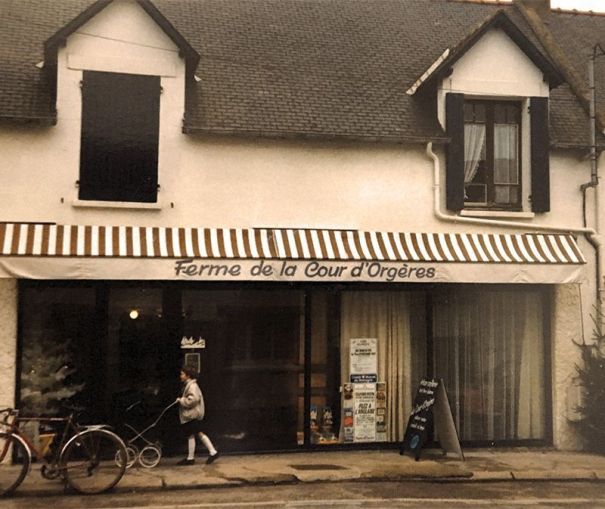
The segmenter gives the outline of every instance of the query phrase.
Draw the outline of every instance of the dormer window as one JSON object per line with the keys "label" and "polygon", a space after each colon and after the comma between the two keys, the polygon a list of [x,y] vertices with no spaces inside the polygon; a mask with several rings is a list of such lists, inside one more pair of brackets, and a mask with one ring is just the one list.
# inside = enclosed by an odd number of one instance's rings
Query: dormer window
{"label": "dormer window", "polygon": [[470,100],[464,102],[464,207],[478,207],[494,209],[506,209],[519,210],[521,206],[521,171],[519,147],[521,131],[520,104],[515,102],[501,102]]}
{"label": "dormer window", "polygon": [[82,120],[80,162],[79,200],[150,203],[157,202],[160,84],[160,76],[154,76],[88,71],[84,71],[82,89]]}
{"label": "dormer window", "polygon": [[[446,130],[450,140],[446,149],[446,201],[448,209],[454,211],[484,209],[498,211],[526,212],[529,204],[532,212],[548,212],[550,208],[550,199],[548,115],[548,99],[544,97],[530,97],[526,100],[511,100],[503,99],[496,101],[480,100],[458,93],[447,93],[446,98]],[[522,134],[525,138],[529,148],[522,168],[521,147]],[[527,117],[529,128],[522,133],[521,128],[523,114]],[[523,180],[530,189],[521,189]],[[523,105],[529,104],[528,111]],[[525,179],[522,172],[526,172]]]}

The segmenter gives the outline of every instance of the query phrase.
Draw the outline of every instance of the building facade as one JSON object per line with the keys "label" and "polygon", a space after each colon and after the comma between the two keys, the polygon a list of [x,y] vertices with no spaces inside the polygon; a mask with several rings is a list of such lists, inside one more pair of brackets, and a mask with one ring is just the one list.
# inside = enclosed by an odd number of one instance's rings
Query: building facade
{"label": "building facade", "polygon": [[178,369],[185,362],[198,364],[208,412],[207,427],[223,450],[270,450],[364,444],[386,445],[401,442],[419,380],[429,377],[444,380],[458,433],[463,445],[552,445],[565,450],[581,447],[574,425],[578,393],[574,380],[581,353],[574,342],[589,341],[602,284],[598,190],[590,157],[590,123],[582,75],[594,45],[605,37],[605,17],[536,10],[522,2],[506,5],[440,0],[360,2],[273,1],[63,0],[50,10],[43,1],[29,0],[2,4],[3,34],[0,146],[0,313],[1,369],[0,405],[15,405],[32,412],[56,411],[61,397],[105,421],[151,420],[178,392]]}

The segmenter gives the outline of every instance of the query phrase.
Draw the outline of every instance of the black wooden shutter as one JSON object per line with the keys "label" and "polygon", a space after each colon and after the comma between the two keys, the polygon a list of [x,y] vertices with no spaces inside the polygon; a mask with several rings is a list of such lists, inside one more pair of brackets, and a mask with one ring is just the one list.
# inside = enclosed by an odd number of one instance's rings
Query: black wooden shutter
{"label": "black wooden shutter", "polygon": [[446,96],[446,130],[450,140],[446,150],[446,205],[448,210],[458,211],[464,209],[464,95],[457,93],[448,93]]}
{"label": "black wooden shutter", "polygon": [[537,212],[546,212],[550,211],[550,190],[549,167],[549,149],[550,145],[549,138],[548,105],[548,99],[543,97],[531,97],[530,102],[531,142],[531,201],[532,211]]}
{"label": "black wooden shutter", "polygon": [[138,202],[157,202],[158,165],[160,77],[150,76],[85,71],[83,76],[82,99],[82,114],[79,197],[83,200],[92,200]]}

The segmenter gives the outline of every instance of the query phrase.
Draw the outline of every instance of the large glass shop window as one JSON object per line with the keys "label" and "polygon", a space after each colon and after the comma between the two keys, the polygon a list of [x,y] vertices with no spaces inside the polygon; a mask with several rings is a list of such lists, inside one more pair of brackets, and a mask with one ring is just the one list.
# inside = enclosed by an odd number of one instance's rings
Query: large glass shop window
{"label": "large glass shop window", "polygon": [[287,290],[246,290],[220,291],[185,290],[182,296],[183,322],[183,336],[186,342],[198,342],[199,348],[182,348],[182,355],[190,362],[200,363],[200,385],[204,395],[207,415],[205,421],[207,431],[224,450],[269,450],[295,448],[303,429],[303,416],[300,411],[303,399],[303,390],[299,386],[299,378],[304,368],[304,312],[302,292]]}
{"label": "large glass shop window", "polygon": [[[389,291],[349,291],[341,293],[341,315],[340,319],[341,343],[341,382],[344,388],[343,419],[341,426],[341,442],[360,442],[383,441],[394,442],[403,440],[405,429],[411,408],[413,392],[419,379],[424,375],[426,363],[425,306],[424,292]],[[360,416],[364,402],[356,394],[360,390],[365,391],[365,396],[375,400],[375,412],[362,422]],[[376,385],[372,384],[371,362],[361,358],[368,352],[376,357]],[[350,411],[354,422],[347,422],[346,406],[353,407]],[[352,361],[352,349],[357,349],[357,358]],[[364,377],[371,382],[364,388]],[[346,430],[352,423],[353,427],[351,434]],[[351,373],[352,368],[359,373]]]}
{"label": "large glass shop window", "polygon": [[64,411],[65,404],[87,408],[94,407],[95,391],[94,374],[97,373],[98,345],[94,340],[96,333],[94,321],[89,318],[95,315],[95,291],[90,288],[50,287],[28,287],[21,290],[21,350],[20,409],[24,415],[52,415]]}
{"label": "large glass shop window", "polygon": [[[159,413],[163,407],[174,400],[178,374],[178,359],[175,359],[176,341],[168,335],[164,313],[161,289],[144,287],[122,288],[109,288],[107,310],[107,335],[104,358],[104,388],[99,394],[99,403],[111,409],[111,422],[121,423],[125,422],[140,429]],[[163,423],[157,430],[165,428]]]}
{"label": "large glass shop window", "polygon": [[458,432],[462,440],[516,440],[545,438],[545,361],[543,324],[544,316],[544,300],[542,292],[527,290],[481,290],[456,288],[449,291],[438,291],[433,298],[434,350],[434,367],[436,375],[444,379]]}

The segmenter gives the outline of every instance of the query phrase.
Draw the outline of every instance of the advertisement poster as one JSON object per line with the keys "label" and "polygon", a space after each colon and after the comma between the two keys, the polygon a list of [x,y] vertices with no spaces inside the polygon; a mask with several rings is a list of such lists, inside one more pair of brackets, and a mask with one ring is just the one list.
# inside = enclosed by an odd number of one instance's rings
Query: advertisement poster
{"label": "advertisement poster", "polygon": [[343,442],[349,443],[354,441],[354,403],[353,384],[348,383],[343,386],[343,400],[342,409],[343,415],[342,420],[343,438]]}
{"label": "advertisement poster", "polygon": [[372,442],[376,440],[376,384],[372,383],[357,383],[352,385],[354,386],[354,428],[353,432],[354,436],[354,442]]}
{"label": "advertisement poster", "polygon": [[376,384],[376,441],[383,442],[387,440],[387,386],[386,382],[380,382]]}
{"label": "advertisement poster", "polygon": [[377,338],[351,338],[350,343],[350,382],[355,383],[377,383]]}

